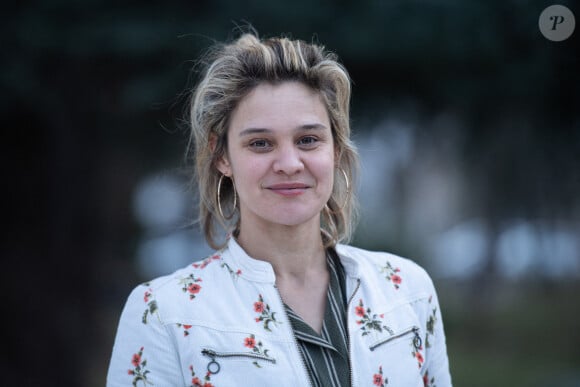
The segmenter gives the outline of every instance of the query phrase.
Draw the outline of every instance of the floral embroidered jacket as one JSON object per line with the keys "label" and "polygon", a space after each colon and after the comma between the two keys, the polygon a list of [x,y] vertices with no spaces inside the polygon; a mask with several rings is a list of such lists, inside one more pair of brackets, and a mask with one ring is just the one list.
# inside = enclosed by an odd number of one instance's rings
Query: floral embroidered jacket
{"label": "floral embroidered jacket", "polygon": [[[205,387],[244,386],[309,386],[309,379],[279,293],[275,285],[274,271],[269,263],[250,258],[232,237],[225,249],[204,260],[135,288],[127,300],[120,319],[107,377],[107,387],[136,386],[201,386]],[[348,300],[347,316],[352,386],[430,386],[445,387],[451,384],[442,319],[435,289],[428,274],[412,261],[386,253],[372,252],[339,244],[336,248],[346,273],[346,284]]]}

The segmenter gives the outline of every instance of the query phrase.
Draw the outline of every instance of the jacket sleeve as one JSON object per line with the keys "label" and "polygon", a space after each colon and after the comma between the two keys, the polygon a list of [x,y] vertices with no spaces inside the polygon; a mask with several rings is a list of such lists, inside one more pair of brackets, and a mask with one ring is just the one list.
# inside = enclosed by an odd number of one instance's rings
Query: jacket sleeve
{"label": "jacket sleeve", "polygon": [[185,385],[181,370],[175,343],[169,330],[161,320],[157,302],[154,297],[153,291],[147,286],[141,285],[134,289],[127,300],[120,318],[114,343],[107,376],[106,387],[137,386],[145,385],[166,386],[174,386]]}
{"label": "jacket sleeve", "polygon": [[428,355],[423,376],[424,385],[428,386],[447,387],[452,385],[447,352],[446,341],[441,310],[436,291],[431,278],[428,278],[430,295],[428,306],[426,324],[426,335],[425,344]]}

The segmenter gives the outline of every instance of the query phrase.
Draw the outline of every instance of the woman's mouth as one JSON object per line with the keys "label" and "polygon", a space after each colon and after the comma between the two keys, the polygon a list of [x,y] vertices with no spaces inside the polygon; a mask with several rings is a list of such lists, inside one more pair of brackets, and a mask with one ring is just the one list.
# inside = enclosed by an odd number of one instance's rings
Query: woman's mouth
{"label": "woman's mouth", "polygon": [[309,187],[308,185],[301,183],[280,183],[276,184],[272,184],[266,188],[277,194],[287,197],[298,196],[304,193]]}

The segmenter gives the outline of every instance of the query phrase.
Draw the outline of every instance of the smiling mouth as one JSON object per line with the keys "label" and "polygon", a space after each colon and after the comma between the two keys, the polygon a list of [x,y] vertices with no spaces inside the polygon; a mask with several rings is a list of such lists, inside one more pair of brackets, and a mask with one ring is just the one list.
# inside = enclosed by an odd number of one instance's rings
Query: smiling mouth
{"label": "smiling mouth", "polygon": [[276,184],[271,186],[267,187],[267,189],[277,194],[284,196],[297,196],[303,194],[310,187],[304,184]]}

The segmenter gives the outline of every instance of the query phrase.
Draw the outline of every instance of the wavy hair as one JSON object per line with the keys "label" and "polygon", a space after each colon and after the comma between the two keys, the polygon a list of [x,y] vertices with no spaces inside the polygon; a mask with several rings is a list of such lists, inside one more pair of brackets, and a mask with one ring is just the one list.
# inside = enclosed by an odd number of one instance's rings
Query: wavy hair
{"label": "wavy hair", "polygon": [[[351,89],[351,81],[347,71],[338,61],[337,56],[322,46],[284,37],[260,39],[255,31],[244,33],[232,42],[213,46],[199,63],[203,66],[200,80],[191,94],[189,105],[189,117],[191,132],[187,155],[194,155],[194,172],[192,182],[199,190],[199,221],[208,244],[217,249],[223,247],[227,241],[217,241],[217,225],[235,233],[239,226],[239,210],[234,207],[235,190],[231,179],[224,179],[218,196],[218,184],[221,174],[215,163],[227,152],[227,132],[232,113],[242,99],[256,86],[265,82],[275,84],[287,81],[298,81],[319,92],[328,112],[337,157],[336,162],[333,191],[321,214],[321,228],[326,248],[340,242],[348,242],[352,237],[358,207],[354,187],[358,173],[358,154],[350,136],[351,131],[349,113]],[[219,202],[225,215],[219,212]]]}

